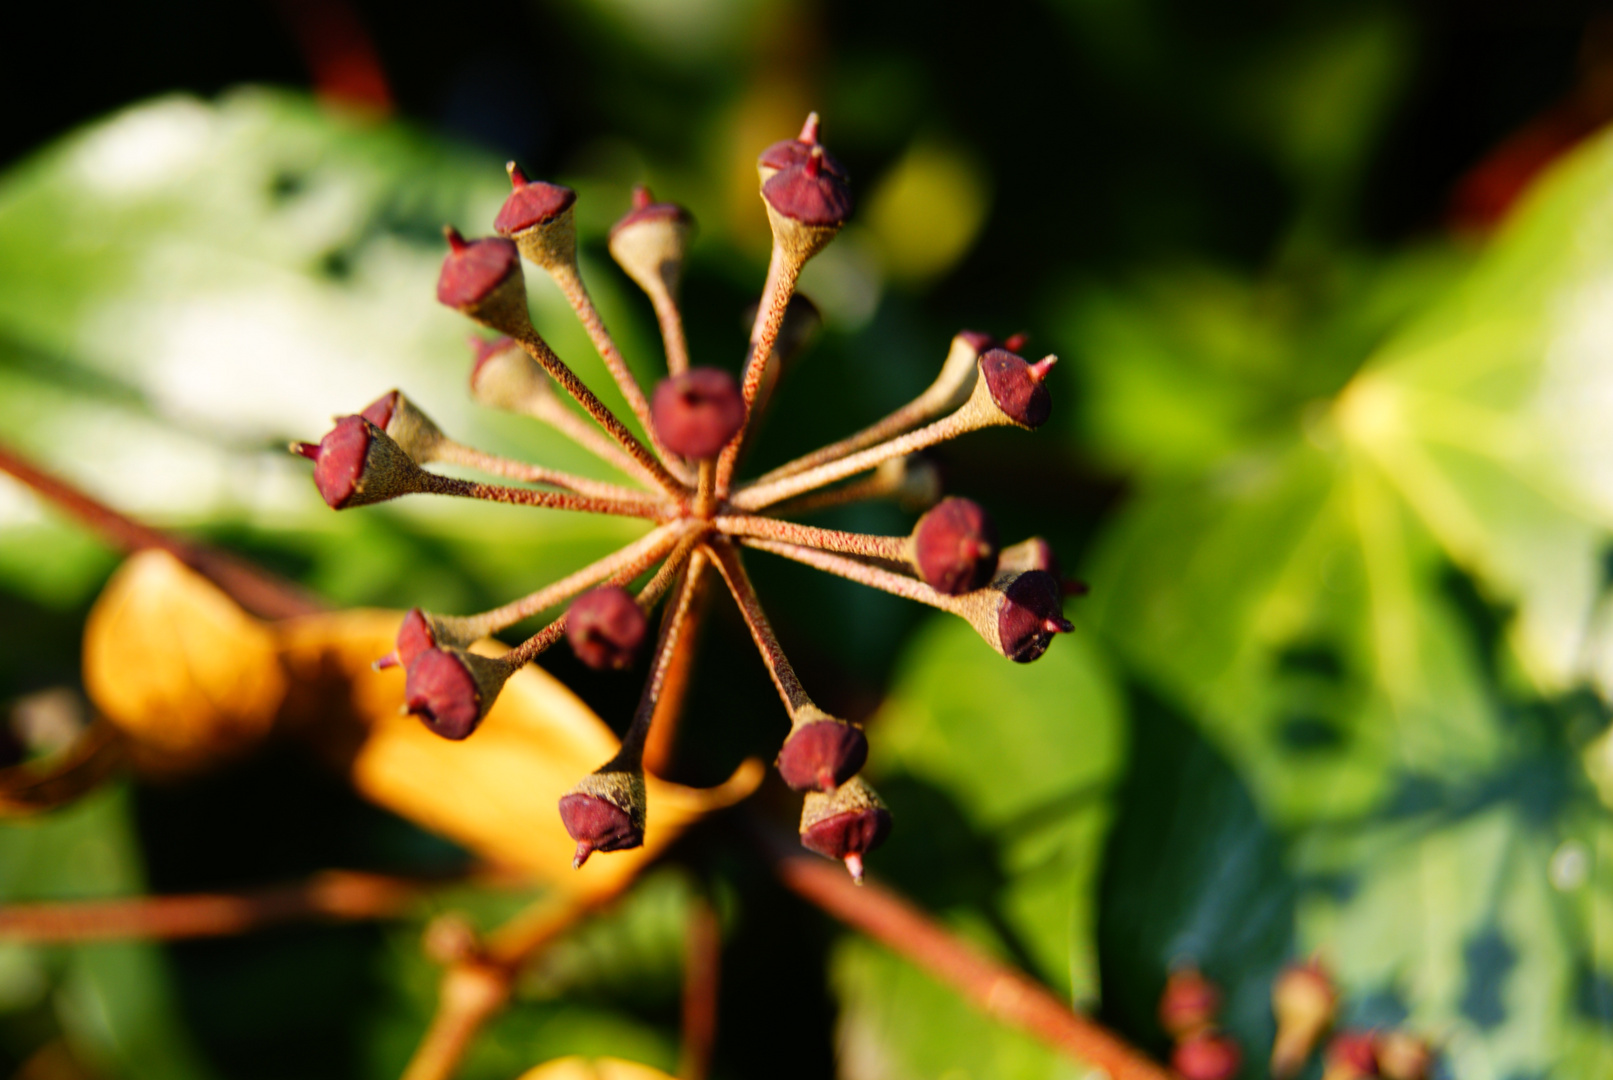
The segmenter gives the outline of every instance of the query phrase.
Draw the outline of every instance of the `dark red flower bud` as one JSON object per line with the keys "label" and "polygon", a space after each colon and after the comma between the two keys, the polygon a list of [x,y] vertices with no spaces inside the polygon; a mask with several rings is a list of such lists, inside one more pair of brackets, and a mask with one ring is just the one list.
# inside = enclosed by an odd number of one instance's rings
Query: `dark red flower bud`
{"label": "dark red flower bud", "polygon": [[1366,1080],[1379,1076],[1375,1033],[1356,1031],[1344,1031],[1337,1035],[1329,1042],[1325,1057],[1324,1080]]}
{"label": "dark red flower bud", "polygon": [[786,219],[811,227],[837,229],[850,219],[852,208],[850,189],[844,180],[825,167],[822,148],[814,148],[803,163],[780,171],[769,177],[762,185],[762,195],[771,210]]}
{"label": "dark red flower bud", "polygon": [[569,835],[578,842],[573,861],[574,868],[580,868],[594,851],[605,852],[635,848],[643,844],[645,821],[645,788],[643,774],[624,772],[608,767],[585,778],[559,802],[560,815]]}
{"label": "dark red flower bud", "polygon": [[1208,1028],[1214,1023],[1221,1006],[1221,995],[1218,988],[1197,969],[1190,966],[1172,971],[1168,977],[1159,1004],[1159,1017],[1161,1025],[1174,1039],[1180,1040]]}
{"label": "dark red flower bud", "polygon": [[979,358],[980,369],[995,404],[1015,425],[1033,429],[1045,422],[1051,412],[1051,399],[1043,383],[1046,375],[1056,361],[1056,357],[1050,356],[1034,364],[1027,363],[1023,358],[1002,349],[992,349]]}
{"label": "dark red flower bud", "polygon": [[864,871],[862,856],[879,846],[887,836],[892,826],[892,816],[871,786],[859,776],[854,776],[827,794],[811,790],[806,795],[800,829],[801,842],[806,848],[824,856],[844,862],[855,881],[861,883]]}
{"label": "dark red flower bud", "polygon": [[1230,1080],[1237,1075],[1242,1065],[1242,1054],[1237,1044],[1226,1035],[1212,1031],[1200,1031],[1177,1044],[1172,1056],[1172,1068],[1184,1080]]}
{"label": "dark red flower bud", "polygon": [[501,237],[512,238],[517,234],[552,222],[572,207],[576,198],[575,191],[566,187],[542,181],[530,181],[513,161],[506,165],[513,189],[502,206],[495,220],[494,229]]}
{"label": "dark red flower bud", "polygon": [[444,305],[471,313],[492,301],[500,287],[519,277],[519,253],[515,245],[506,239],[490,238],[467,241],[451,227],[444,231],[451,249],[442,265],[437,288],[437,297]]}
{"label": "dark red flower bud", "polygon": [[[821,149],[819,141],[819,118],[816,112],[809,114],[798,137],[773,143],[762,152],[758,159],[758,167],[764,181],[776,172],[805,164],[815,148]],[[844,181],[849,181],[849,176],[841,163],[823,149],[823,168]]]}
{"label": "dark red flower bud", "polygon": [[673,452],[687,458],[698,459],[715,456],[738,432],[745,422],[745,407],[738,384],[726,371],[707,367],[696,367],[662,381],[655,390],[651,405],[652,420],[663,445]]}
{"label": "dark red flower bud", "polygon": [[631,593],[619,586],[611,585],[597,588],[582,594],[570,606],[567,617],[566,634],[575,654],[588,666],[601,670],[620,670],[633,665],[646,637],[648,622],[643,611]]}
{"label": "dark red flower bud", "polygon": [[919,520],[911,536],[913,561],[922,579],[939,592],[956,595],[984,587],[991,579],[998,563],[998,545],[996,528],[984,509],[977,503],[961,497],[947,497]]}
{"label": "dark red flower bud", "polygon": [[341,417],[333,429],[322,438],[319,444],[298,443],[291,446],[293,451],[315,462],[314,478],[321,495],[334,510],[378,502],[420,490],[423,474],[406,453],[376,425],[361,415]]}
{"label": "dark red flower bud", "polygon": [[793,726],[778,755],[776,765],[783,779],[793,789],[829,792],[856,775],[866,761],[868,749],[866,736],[860,727],[824,714],[821,719],[811,719]]}
{"label": "dark red flower bud", "polygon": [[360,412],[360,415],[369,420],[377,427],[385,431],[395,412],[400,395],[399,391],[393,390],[381,396]]}
{"label": "dark red flower bud", "polygon": [[427,727],[435,733],[450,740],[461,740],[472,734],[490,708],[509,671],[496,661],[454,648],[429,648],[417,654],[407,668],[405,692],[405,708],[409,713],[420,717]]}
{"label": "dark red flower bud", "polygon": [[1033,661],[1043,654],[1056,633],[1072,631],[1075,627],[1062,616],[1060,584],[1049,572],[1030,571],[1020,575],[1005,587],[1002,605],[998,613],[997,630],[1001,651],[1012,660],[1023,663]]}
{"label": "dark red flower bud", "polygon": [[668,224],[685,229],[692,227],[694,223],[693,215],[681,205],[668,202],[656,202],[649,188],[643,185],[635,185],[632,194],[632,209],[612,226],[609,235],[614,240],[620,233],[642,225],[652,225],[663,226]]}

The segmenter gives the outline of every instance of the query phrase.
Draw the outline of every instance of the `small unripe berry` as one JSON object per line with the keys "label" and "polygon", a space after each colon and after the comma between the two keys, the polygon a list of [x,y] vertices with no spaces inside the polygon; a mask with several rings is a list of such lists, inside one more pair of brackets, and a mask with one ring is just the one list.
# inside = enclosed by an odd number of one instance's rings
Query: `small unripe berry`
{"label": "small unripe berry", "polygon": [[697,367],[661,381],[655,390],[651,404],[652,421],[663,445],[673,452],[687,458],[700,459],[714,456],[738,433],[745,420],[745,406],[738,384],[726,371],[707,367]]}
{"label": "small unripe berry", "polygon": [[1330,977],[1315,960],[1302,964],[1291,964],[1279,973],[1273,985],[1272,1000],[1277,1026],[1271,1061],[1271,1073],[1280,1080],[1296,1074],[1319,1041],[1333,1023],[1337,1004],[1337,992]]}
{"label": "small unripe berry", "polygon": [[600,670],[623,670],[634,663],[646,637],[648,622],[644,612],[630,592],[619,586],[611,585],[590,590],[573,601],[567,613],[566,636],[578,658],[590,667]]}
{"label": "small unripe berry", "polygon": [[890,831],[892,820],[889,811],[870,785],[859,776],[854,776],[830,793],[808,792],[804,800],[800,832],[802,845],[821,855],[844,862],[855,881],[861,884],[864,872],[862,857],[882,843]]}
{"label": "small unripe berry", "polygon": [[825,714],[817,718],[795,724],[780,750],[776,764],[783,779],[793,789],[829,792],[856,775],[866,761],[868,749],[866,736],[860,727]]}
{"label": "small unripe berry", "polygon": [[1372,1032],[1346,1031],[1340,1033],[1331,1040],[1326,1050],[1323,1080],[1368,1080],[1379,1076],[1376,1037]]}
{"label": "small unripe berry", "polygon": [[438,280],[437,297],[442,304],[473,314],[496,299],[502,287],[520,279],[519,254],[515,245],[505,239],[489,238],[468,241],[451,227],[444,231],[451,249],[444,261]]}
{"label": "small unripe berry", "polygon": [[1034,661],[1044,653],[1055,634],[1073,631],[1073,625],[1063,618],[1061,608],[1061,590],[1057,579],[1044,571],[1029,571],[1018,575],[1006,584],[997,620],[997,637],[1000,651],[1014,661],[1024,663]]}
{"label": "small unripe berry", "polygon": [[512,238],[517,234],[551,223],[573,206],[576,198],[575,192],[567,187],[542,181],[530,181],[515,163],[511,162],[506,166],[512,185],[512,192],[502,205],[494,223],[494,231],[504,238]]}
{"label": "small unripe berry", "polygon": [[1226,1035],[1206,1029],[1179,1042],[1172,1055],[1172,1069],[1185,1080],[1230,1080],[1237,1075],[1242,1065],[1242,1054],[1237,1044]]}
{"label": "small unripe berry", "polygon": [[1376,1055],[1379,1072],[1387,1080],[1427,1080],[1433,1069],[1434,1052],[1427,1041],[1408,1032],[1396,1030],[1380,1034],[1376,1042]]}
{"label": "small unripe berry", "polygon": [[1168,977],[1159,1004],[1159,1017],[1162,1028],[1175,1039],[1180,1040],[1211,1027],[1215,1022],[1221,1006],[1220,990],[1196,968],[1189,966],[1172,971]]}
{"label": "small unripe berry", "polygon": [[850,219],[852,208],[851,194],[846,182],[825,166],[822,148],[814,148],[802,164],[781,170],[768,178],[762,185],[762,195],[771,211],[782,217],[805,226],[823,229],[838,229]]}
{"label": "small unripe berry", "polygon": [[425,477],[417,464],[383,431],[361,415],[341,417],[333,428],[318,444],[298,443],[291,446],[292,451],[315,462],[314,479],[321,496],[334,509],[344,509],[378,502],[421,490]]}
{"label": "small unripe berry", "polygon": [[641,846],[644,838],[646,792],[642,773],[617,770],[607,767],[581,780],[559,803],[560,816],[568,834],[578,842],[572,865],[579,869],[593,852],[624,850]]}
{"label": "small unripe berry", "polygon": [[998,563],[997,530],[981,505],[964,498],[948,496],[919,520],[911,536],[913,560],[921,578],[937,591],[951,595],[958,595],[984,587],[992,578]]}
{"label": "small unripe berry", "polygon": [[419,717],[429,730],[447,739],[459,741],[473,733],[492,705],[510,671],[496,661],[455,648],[437,647],[422,651],[408,664],[405,691],[405,711]]}
{"label": "small unripe berry", "polygon": [[981,374],[997,407],[1016,425],[1029,429],[1037,428],[1047,420],[1051,410],[1051,399],[1043,383],[1057,357],[1049,356],[1034,364],[1027,363],[1023,358],[1003,349],[991,349],[980,357],[979,364]]}

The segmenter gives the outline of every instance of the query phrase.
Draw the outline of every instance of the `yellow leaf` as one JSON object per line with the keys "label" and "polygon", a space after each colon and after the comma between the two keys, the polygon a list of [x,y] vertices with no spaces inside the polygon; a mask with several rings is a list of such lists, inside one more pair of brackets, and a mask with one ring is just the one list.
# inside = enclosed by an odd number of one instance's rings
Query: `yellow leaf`
{"label": "yellow leaf", "polygon": [[649,1066],[614,1058],[586,1059],[578,1056],[554,1060],[535,1067],[522,1075],[518,1080],[675,1080],[670,1075]]}
{"label": "yellow leaf", "polygon": [[268,731],[287,689],[273,632],[244,612],[214,586],[165,552],[152,550],[135,554],[117,571],[90,612],[84,638],[83,668],[85,691],[106,719],[129,736],[137,760],[163,768],[189,768],[251,747]]}
{"label": "yellow leaf", "polygon": [[[577,895],[604,897],[624,889],[636,873],[700,816],[738,801],[758,786],[765,768],[749,760],[723,786],[699,791],[647,777],[648,812],[645,844],[641,849],[597,855],[576,871],[570,867],[575,845],[560,821],[556,804],[578,780],[609,760],[619,746],[612,731],[560,682],[531,664],[512,677],[474,736],[454,743],[430,733],[416,718],[401,714],[404,678],[396,669],[375,673],[370,662],[391,650],[401,614],[363,610],[302,618],[278,624],[286,665],[298,686],[343,684],[348,704],[369,730],[350,758],[351,780],[362,795],[499,863],[515,867]],[[503,647],[486,641],[477,649],[495,656]]]}

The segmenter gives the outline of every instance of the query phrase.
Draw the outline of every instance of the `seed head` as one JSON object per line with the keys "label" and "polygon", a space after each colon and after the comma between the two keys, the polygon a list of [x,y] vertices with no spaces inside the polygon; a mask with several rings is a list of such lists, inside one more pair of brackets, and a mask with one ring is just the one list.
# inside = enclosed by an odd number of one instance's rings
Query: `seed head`
{"label": "seed head", "polygon": [[1004,655],[1017,662],[1027,663],[1041,657],[1055,634],[1073,631],[1074,626],[1061,615],[1061,591],[1058,580],[1048,573],[1034,570],[1012,575],[1001,575],[991,586],[1001,597],[996,609],[995,644]]}
{"label": "seed head", "polygon": [[623,670],[634,663],[646,637],[648,623],[645,614],[631,593],[618,585],[597,588],[583,594],[572,603],[567,615],[566,636],[578,658],[590,667],[600,670]]}
{"label": "seed head", "polygon": [[745,420],[745,406],[737,382],[724,370],[706,367],[698,367],[660,381],[651,403],[652,420],[662,443],[672,452],[691,459],[709,458],[717,454],[739,431]]}
{"label": "seed head", "polygon": [[757,164],[761,181],[764,182],[779,171],[805,164],[815,148],[822,151],[823,160],[822,167],[844,182],[849,183],[849,176],[839,161],[822,148],[819,142],[820,121],[817,112],[809,114],[797,138],[778,141],[770,145],[759,155]]}
{"label": "seed head", "polygon": [[477,317],[476,313],[495,300],[512,281],[520,282],[519,255],[515,245],[504,239],[488,238],[468,241],[455,229],[449,227],[444,230],[450,249],[443,263],[438,282],[437,295],[439,302]]}

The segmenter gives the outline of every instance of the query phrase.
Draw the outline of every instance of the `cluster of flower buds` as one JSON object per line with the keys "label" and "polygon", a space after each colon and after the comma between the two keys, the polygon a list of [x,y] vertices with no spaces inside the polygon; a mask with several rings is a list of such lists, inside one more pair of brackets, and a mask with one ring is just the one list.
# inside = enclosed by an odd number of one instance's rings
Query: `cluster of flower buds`
{"label": "cluster of flower buds", "polygon": [[[809,849],[843,861],[860,881],[863,857],[891,830],[891,813],[860,773],[868,751],[862,727],[824,712],[807,696],[779,644],[744,567],[742,548],[771,552],[962,617],[1000,654],[1020,663],[1035,660],[1068,624],[1061,609],[1066,587],[1047,542],[1035,538],[1003,548],[986,510],[965,498],[940,499],[934,472],[919,452],[982,427],[1036,428],[1048,419],[1052,405],[1045,382],[1055,357],[1030,362],[1018,354],[1025,342],[964,331],[954,336],[936,381],[916,399],[860,432],[747,481],[735,480],[740,456],[782,368],[803,345],[818,317],[794,289],[802,268],[846,223],[852,208],[847,170],[820,144],[815,113],[797,136],[768,146],[758,160],[761,195],[774,238],[768,272],[740,373],[691,365],[677,297],[694,224],[687,210],[640,190],[609,236],[610,255],[648,296],[661,330],[668,375],[646,396],[615,344],[579,275],[573,191],[508,169],[513,191],[494,221],[495,236],[468,241],[451,227],[436,296],[498,336],[473,339],[472,394],[482,405],[526,415],[557,430],[623,473],[624,482],[606,482],[489,454],[453,440],[400,392],[391,391],[355,415],[341,417],[321,442],[292,447],[313,461],[316,486],[331,507],[342,510],[419,492],[644,519],[651,530],[617,552],[524,597],[477,615],[455,616],[411,610],[401,624],[394,652],[377,663],[404,670],[406,708],[445,739],[473,735],[511,675],[564,638],[587,665],[616,671],[635,665],[653,635],[649,676],[619,753],[562,799],[559,810],[581,864],[593,853],[641,845],[646,817],[644,759],[651,719],[677,710],[662,698],[677,660],[698,630],[700,589],[719,576],[737,603],[791,721],[776,763],[784,782],[805,794],[800,838]],[[548,274],[573,309],[632,413],[638,432],[604,406],[530,322],[522,261]],[[926,511],[907,536],[872,536],[811,527],[790,519],[816,509],[877,497]],[[541,613],[556,612],[545,627],[500,656],[473,649],[473,643]],[[426,470],[434,462],[477,470],[504,483],[474,482]],[[649,618],[663,597],[669,598],[655,636]]]}
{"label": "cluster of flower buds", "polygon": [[[1314,959],[1285,967],[1274,981],[1272,999],[1277,1028],[1271,1061],[1271,1074],[1280,1080],[1298,1074],[1336,1022],[1339,1004],[1339,990],[1318,960]],[[1342,1030],[1328,1040],[1323,1056],[1323,1080],[1426,1080],[1432,1072],[1434,1054],[1427,1040],[1404,1030]]]}
{"label": "cluster of flower buds", "polygon": [[1223,1000],[1219,988],[1192,965],[1183,965],[1169,973],[1159,1004],[1159,1023],[1173,1040],[1172,1069],[1185,1080],[1231,1080],[1242,1068],[1243,1056],[1239,1045],[1216,1026]]}

